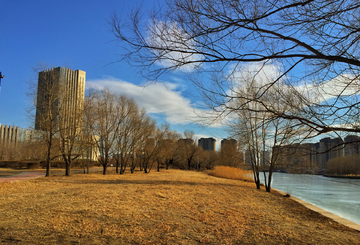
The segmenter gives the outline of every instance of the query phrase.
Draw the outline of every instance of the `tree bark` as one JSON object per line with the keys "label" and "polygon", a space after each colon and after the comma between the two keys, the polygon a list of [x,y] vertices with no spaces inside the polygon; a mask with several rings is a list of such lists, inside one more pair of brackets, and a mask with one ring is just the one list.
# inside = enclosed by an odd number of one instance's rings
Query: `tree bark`
{"label": "tree bark", "polygon": [[48,144],[48,149],[46,163],[46,173],[45,177],[49,177],[50,175],[51,164],[50,159],[50,154],[51,144],[52,143]]}
{"label": "tree bark", "polygon": [[116,173],[119,173],[119,162],[116,158]]}
{"label": "tree bark", "polygon": [[65,174],[66,176],[70,176],[71,174],[71,163],[70,162],[66,162],[66,170]]}

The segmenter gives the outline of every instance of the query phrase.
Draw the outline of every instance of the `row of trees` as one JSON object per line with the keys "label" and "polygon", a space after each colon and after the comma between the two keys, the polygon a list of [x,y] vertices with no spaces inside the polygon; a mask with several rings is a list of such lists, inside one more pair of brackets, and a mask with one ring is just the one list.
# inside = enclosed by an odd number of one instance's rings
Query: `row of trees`
{"label": "row of trees", "polygon": [[[325,133],[359,133],[359,70],[360,64],[359,43],[359,19],[360,3],[352,0],[341,1],[301,0],[290,1],[286,0],[223,1],[201,0],[169,0],[159,9],[154,9],[146,16],[141,8],[122,16],[113,15],[110,22],[114,34],[123,46],[122,51],[122,58],[139,69],[145,77],[156,79],[164,73],[176,71],[182,72],[201,89],[209,107],[218,113],[218,117],[230,117],[232,133],[244,138],[253,160],[254,179],[259,188],[259,175],[258,166],[264,150],[296,141],[300,142]],[[266,188],[270,192],[271,174],[278,157],[274,153],[268,163],[268,172]]]}
{"label": "row of trees", "polygon": [[331,175],[341,175],[339,176],[348,175],[359,175],[360,173],[360,163],[359,165],[360,156],[358,155],[353,155],[349,156],[345,156],[329,160],[326,164],[325,169],[325,173]]}
{"label": "row of trees", "polygon": [[[99,162],[103,168],[103,174],[106,174],[107,168],[111,165],[115,165],[116,173],[123,174],[127,168],[133,173],[137,167],[146,173],[150,172],[155,163],[160,170],[160,165],[191,169],[195,166],[199,169],[203,167],[209,168],[220,161],[217,153],[205,152],[199,147],[194,144],[194,133],[188,130],[184,134],[185,140],[180,140],[180,135],[170,129],[168,125],[156,126],[156,122],[147,115],[144,109],[139,108],[134,100],[123,95],[117,95],[106,89],[101,90],[91,89],[85,97],[81,99],[81,82],[77,84],[78,88],[75,89],[60,79],[61,73],[60,67],[39,73],[39,77],[37,89],[33,91],[32,96],[38,96],[34,99],[36,111],[35,126],[41,136],[47,172],[46,176],[50,176],[51,162],[56,159],[61,159],[65,162],[66,175],[69,176],[73,162],[82,159],[92,159]],[[232,160],[232,164],[237,164],[238,160]]]}

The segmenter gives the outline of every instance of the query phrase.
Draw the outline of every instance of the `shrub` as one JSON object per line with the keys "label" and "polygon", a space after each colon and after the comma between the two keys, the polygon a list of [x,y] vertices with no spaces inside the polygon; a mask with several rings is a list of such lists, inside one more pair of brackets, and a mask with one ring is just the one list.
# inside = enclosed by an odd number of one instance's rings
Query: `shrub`
{"label": "shrub", "polygon": [[42,168],[40,166],[40,162],[28,162],[27,164],[27,168],[30,169],[37,169]]}
{"label": "shrub", "polygon": [[346,156],[329,160],[326,164],[325,171],[326,175],[327,174],[346,175],[355,174],[355,175],[360,174],[360,163],[359,165],[360,160],[360,156],[358,155],[352,155],[350,156]]}
{"label": "shrub", "polygon": [[235,168],[226,166],[217,166],[211,171],[209,171],[209,174],[213,176],[224,178],[241,180],[252,181],[253,181],[252,177],[252,173],[251,171],[247,171],[239,168]]}

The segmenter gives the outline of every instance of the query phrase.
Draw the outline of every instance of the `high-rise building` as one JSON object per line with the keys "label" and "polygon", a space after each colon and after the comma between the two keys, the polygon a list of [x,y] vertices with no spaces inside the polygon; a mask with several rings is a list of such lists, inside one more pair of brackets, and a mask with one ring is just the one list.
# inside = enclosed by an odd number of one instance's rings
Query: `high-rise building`
{"label": "high-rise building", "polygon": [[216,147],[216,140],[213,138],[201,138],[200,140],[199,138],[198,145],[201,146],[203,150],[210,151],[215,151]]}
{"label": "high-rise building", "polygon": [[85,78],[86,74],[85,71],[77,70],[73,70],[61,67],[58,67],[39,72],[38,82],[37,99],[35,125],[35,129],[46,131],[55,124],[57,129],[61,126],[63,128],[70,128],[82,124],[85,89]]}
{"label": "high-rise building", "polygon": [[227,148],[235,151],[236,153],[237,149],[237,141],[234,139],[223,139],[221,142],[221,149],[223,149]]}

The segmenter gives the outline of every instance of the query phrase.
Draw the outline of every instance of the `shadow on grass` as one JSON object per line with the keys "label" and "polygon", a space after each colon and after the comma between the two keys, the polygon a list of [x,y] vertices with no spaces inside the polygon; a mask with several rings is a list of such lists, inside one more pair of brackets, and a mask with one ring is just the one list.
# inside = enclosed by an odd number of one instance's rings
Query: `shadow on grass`
{"label": "shadow on grass", "polygon": [[[64,177],[66,178],[56,180],[59,182],[63,182],[69,184],[79,185],[83,184],[106,185],[140,185],[157,186],[164,185],[187,186],[211,186],[234,187],[239,187],[243,188],[254,189],[254,187],[245,185],[241,185],[240,183],[246,181],[240,180],[231,180],[234,181],[239,181],[239,184],[223,183],[219,182],[215,179],[212,181],[201,182],[184,180],[166,180],[162,179],[158,180],[157,179],[145,180],[133,179],[135,180],[123,179],[120,178],[118,179],[77,179],[70,177]],[[162,178],[166,177],[171,178],[171,175],[168,176],[162,175]],[[46,179],[41,180],[46,182]],[[217,177],[212,177],[213,179]],[[219,178],[219,180],[221,179],[223,178]]]}

